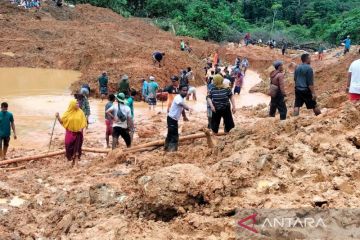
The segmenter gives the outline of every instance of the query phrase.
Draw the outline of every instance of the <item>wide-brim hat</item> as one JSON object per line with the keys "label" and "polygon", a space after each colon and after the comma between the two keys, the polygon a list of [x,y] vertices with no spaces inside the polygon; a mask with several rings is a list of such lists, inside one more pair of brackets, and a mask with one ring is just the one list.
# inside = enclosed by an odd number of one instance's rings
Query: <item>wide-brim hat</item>
{"label": "wide-brim hat", "polygon": [[115,96],[118,102],[125,103],[125,94],[123,93],[119,93]]}

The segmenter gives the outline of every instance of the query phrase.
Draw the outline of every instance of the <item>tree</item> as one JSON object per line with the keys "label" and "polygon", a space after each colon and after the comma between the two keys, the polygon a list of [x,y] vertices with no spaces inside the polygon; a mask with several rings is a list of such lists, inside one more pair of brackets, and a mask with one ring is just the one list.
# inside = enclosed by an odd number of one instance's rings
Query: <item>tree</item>
{"label": "tree", "polygon": [[274,3],[271,8],[273,12],[273,19],[272,24],[271,31],[272,33],[275,23],[276,13],[277,15],[278,10],[282,8],[282,5],[278,3]]}

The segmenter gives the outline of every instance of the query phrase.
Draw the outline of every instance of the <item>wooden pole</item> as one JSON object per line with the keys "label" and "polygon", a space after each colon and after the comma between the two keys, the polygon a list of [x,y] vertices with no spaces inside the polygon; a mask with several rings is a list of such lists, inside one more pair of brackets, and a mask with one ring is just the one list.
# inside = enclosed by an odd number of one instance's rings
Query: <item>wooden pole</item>
{"label": "wooden pole", "polygon": [[2,161],[0,161],[0,166],[3,165],[5,165],[13,163],[22,162],[26,161],[37,160],[45,158],[54,156],[61,155],[65,153],[65,150],[60,150],[62,151],[58,151],[50,153],[41,154],[33,156],[21,157],[8,160]]}
{"label": "wooden pole", "polygon": [[[60,150],[62,151],[58,151],[50,153],[46,153],[32,156],[22,157],[12,159],[3,161],[0,161],[0,166],[9,164],[13,163],[22,162],[41,159],[55,156],[65,154],[65,150]],[[130,148],[123,149],[122,153],[131,153],[135,152],[148,151],[152,150],[157,147],[165,144],[165,140],[158,140],[156,141],[150,142],[143,144]],[[205,133],[205,132],[201,133],[193,134],[187,136],[183,136],[179,138],[180,143],[181,142],[191,140],[199,138],[210,137],[210,132]],[[88,148],[84,147],[81,149],[85,152],[102,153],[106,154],[110,152],[112,150],[108,149]],[[221,132],[217,134],[217,136],[221,136],[226,134],[223,132]]]}

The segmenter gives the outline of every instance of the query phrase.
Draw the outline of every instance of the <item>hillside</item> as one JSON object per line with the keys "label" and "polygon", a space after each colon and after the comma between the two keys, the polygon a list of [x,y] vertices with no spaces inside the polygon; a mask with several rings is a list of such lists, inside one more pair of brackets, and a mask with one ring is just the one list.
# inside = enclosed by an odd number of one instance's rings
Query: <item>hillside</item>
{"label": "hillside", "polygon": [[[179,37],[158,29],[142,19],[134,18],[125,19],[107,9],[77,4],[75,8],[55,8],[50,1],[39,12],[23,10],[0,0],[0,67],[25,67],[70,69],[82,72],[81,80],[72,86],[75,90],[81,82],[90,82],[92,89],[97,89],[96,79],[101,71],[108,70],[113,88],[121,74],[128,74],[137,89],[140,85],[139,79],[153,74],[163,86],[171,74],[178,74],[181,68],[189,66],[195,68],[199,101],[189,101],[196,111],[188,115],[190,122],[180,121],[180,136],[200,133],[207,124],[205,97],[206,89],[202,84],[204,60],[219,48],[222,62],[232,65],[236,56],[247,57],[250,62],[250,73],[245,78],[245,83],[254,83],[258,72],[263,80],[251,91],[266,92],[273,60],[278,59],[284,60],[287,73],[286,88],[290,95],[288,120],[280,122],[278,118],[268,118],[268,104],[241,106],[242,95],[249,96],[248,101],[256,101],[258,96],[267,98],[263,95],[252,95],[244,91],[236,98],[237,112],[234,117],[236,127],[227,135],[213,136],[214,146],[210,148],[206,138],[186,140],[180,143],[178,152],[165,153],[160,145],[137,152],[125,152],[124,142],[119,143],[121,148],[107,154],[85,152],[76,167],[71,167],[64,154],[39,160],[0,165],[0,239],[70,239],[117,240],[121,239],[178,240],[293,239],[306,239],[308,231],[300,229],[273,230],[252,236],[237,226],[244,210],[265,209],[300,209],[300,215],[307,217],[307,210],[354,209],[360,207],[360,111],[360,104],[349,102],[343,90],[350,62],[359,58],[356,45],[347,56],[334,57],[340,48],[329,51],[321,62],[312,54],[316,88],[323,114],[316,117],[310,111],[302,109],[299,117],[291,117],[293,98],[293,71],[303,51],[291,51],[283,57],[279,50],[258,46],[238,47],[231,43],[222,45],[189,38],[194,51],[191,55],[178,50]],[[167,110],[150,112],[143,103],[135,103],[135,132],[133,146],[164,140],[167,130]],[[104,152],[104,102],[91,97],[90,102],[94,114],[100,117],[85,130],[84,146]],[[328,218],[337,222],[337,230],[345,230],[358,224],[358,214]],[[37,155],[48,150],[20,147],[9,150],[8,158]],[[153,67],[150,55],[155,48],[167,52],[166,67]],[[59,131],[54,133],[52,151],[64,150],[64,129],[58,125]],[[352,234],[336,236],[333,239],[360,239],[360,232],[355,230]],[[50,120],[47,124],[52,127],[54,109],[48,109],[48,100],[43,103]],[[320,230],[321,239],[328,239],[330,228]],[[30,104],[40,103],[35,101],[28,104],[28,115],[34,114]],[[39,131],[35,122],[33,132]]]}
{"label": "hillside", "polygon": [[[10,4],[3,0],[0,3],[0,25],[2,33],[0,52],[11,52],[16,55],[12,57],[0,54],[0,66],[21,66],[43,68],[52,68],[77,70],[82,72],[81,82],[90,82],[90,85],[94,90],[97,86],[97,78],[103,70],[108,70],[113,89],[122,74],[126,74],[130,77],[132,86],[139,88],[141,79],[154,75],[162,86],[167,82],[171,75],[179,74],[180,70],[190,66],[194,69],[198,83],[202,83],[203,67],[202,59],[212,53],[217,45],[194,39],[189,39],[194,50],[191,55],[178,50],[180,38],[163,31],[139,19],[134,18],[126,19],[108,9],[93,7],[89,5],[78,5],[74,8],[64,7],[60,9],[54,6],[52,2],[45,4],[39,12],[26,11]],[[151,55],[154,50],[166,51],[166,67],[160,68],[153,66]]]}

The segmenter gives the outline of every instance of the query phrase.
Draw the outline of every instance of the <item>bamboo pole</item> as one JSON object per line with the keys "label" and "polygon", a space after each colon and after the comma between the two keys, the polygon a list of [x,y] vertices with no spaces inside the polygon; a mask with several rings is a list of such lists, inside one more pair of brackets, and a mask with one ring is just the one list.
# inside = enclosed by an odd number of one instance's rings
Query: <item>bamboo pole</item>
{"label": "bamboo pole", "polygon": [[41,154],[33,156],[29,156],[16,158],[8,160],[0,161],[0,166],[3,165],[5,165],[13,163],[29,161],[33,160],[37,160],[49,157],[60,155],[65,153],[65,150],[60,150],[62,151],[58,151],[50,153]]}
{"label": "bamboo pole", "polygon": [[[0,162],[0,166],[9,164],[13,163],[29,161],[33,160],[37,160],[49,157],[65,154],[65,150],[60,150],[62,151],[51,152],[53,153],[47,153],[31,156],[22,157],[1,161]],[[123,150],[123,153],[129,153],[153,150],[155,147],[164,145],[165,144],[165,140],[156,140],[158,141],[154,141],[139,145],[131,148],[127,148]],[[210,137],[209,133],[207,133],[203,132],[203,133],[192,134],[187,136],[184,136],[179,138],[179,142],[201,138]],[[85,152],[102,153],[106,154],[110,152],[112,150],[108,149],[88,148],[85,147],[81,149]],[[217,136],[221,136],[226,134],[223,132],[221,132],[217,134]],[[211,145],[208,146],[211,147]]]}

